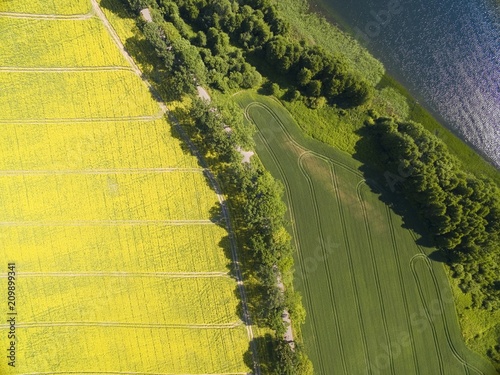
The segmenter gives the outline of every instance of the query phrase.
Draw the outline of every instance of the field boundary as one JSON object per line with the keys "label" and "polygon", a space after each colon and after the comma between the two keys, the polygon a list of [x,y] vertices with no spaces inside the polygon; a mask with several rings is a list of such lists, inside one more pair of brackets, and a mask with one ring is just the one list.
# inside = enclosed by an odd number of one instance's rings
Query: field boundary
{"label": "field boundary", "polygon": [[118,174],[135,174],[152,173],[156,174],[167,173],[206,173],[206,169],[202,168],[194,168],[170,167],[168,168],[128,168],[106,169],[82,169],[80,170],[76,169],[70,170],[0,170],[0,176],[49,175],[71,175],[75,174],[80,175],[95,175]]}
{"label": "field boundary", "polygon": [[[30,328],[53,327],[116,327],[139,328],[177,329],[208,329],[206,330],[214,329],[233,329],[243,325],[242,321],[237,322],[214,324],[166,324],[144,323],[120,322],[79,322],[73,321],[71,322],[17,322],[15,327],[28,329]],[[0,328],[9,328],[9,324],[1,324]]]}
{"label": "field boundary", "polygon": [[122,71],[135,72],[132,68],[124,66],[100,66],[78,67],[20,67],[4,66],[0,67],[0,72],[15,73],[24,73],[22,72],[31,73],[62,73],[81,72]]}
{"label": "field boundary", "polygon": [[143,121],[148,122],[164,118],[164,113],[162,109],[159,112],[153,115],[131,116],[102,117],[84,118],[65,118],[43,119],[0,119],[0,124],[6,124],[10,125],[15,124],[37,125],[56,124],[61,123],[65,124],[70,123],[74,123],[73,125],[80,123],[117,122],[124,122]]}
{"label": "field boundary", "polygon": [[0,17],[7,18],[27,18],[41,20],[61,20],[78,21],[82,21],[87,20],[91,18],[95,15],[92,9],[88,13],[82,14],[71,15],[51,14],[39,14],[16,12],[0,12]]}
{"label": "field boundary", "polygon": [[[25,277],[41,277],[39,278],[48,277],[141,277],[174,278],[231,278],[230,274],[226,272],[220,272],[216,271],[208,272],[120,272],[122,271],[114,272],[73,272],[69,271],[67,272],[19,272],[16,274]],[[0,278],[8,278],[7,274],[0,274]]]}
{"label": "field boundary", "polygon": [[11,222],[0,222],[0,227],[5,226],[41,226],[39,227],[48,226],[70,226],[74,227],[95,226],[120,226],[163,225],[167,226],[182,225],[216,225],[219,223],[208,219],[203,219],[201,220],[98,220],[76,221],[33,221]]}

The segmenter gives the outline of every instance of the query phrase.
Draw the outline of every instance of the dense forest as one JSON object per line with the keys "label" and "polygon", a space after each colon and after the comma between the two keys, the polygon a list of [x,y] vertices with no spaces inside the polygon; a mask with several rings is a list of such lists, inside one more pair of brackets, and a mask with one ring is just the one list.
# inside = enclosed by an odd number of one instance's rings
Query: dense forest
{"label": "dense forest", "polygon": [[377,118],[373,126],[373,136],[377,138],[386,157],[386,165],[393,175],[386,175],[392,188],[398,185],[408,201],[415,206],[433,235],[436,246],[446,252],[455,276],[460,279],[460,286],[463,291],[471,293],[474,307],[481,307],[488,310],[497,310],[500,306],[500,190],[494,182],[465,173],[441,141],[417,123],[396,121],[390,118]]}
{"label": "dense forest", "polygon": [[292,98],[297,98],[302,95],[312,108],[328,103],[346,107],[358,106],[368,101],[372,95],[373,89],[366,81],[355,74],[341,54],[333,55],[318,46],[311,46],[288,37],[289,29],[288,25],[278,14],[275,6],[268,0],[248,0],[244,1],[226,0],[213,1],[201,0],[180,0],[176,1],[158,0],[131,0],[131,5],[136,11],[148,5],[165,21],[160,23],[150,23],[145,27],[148,37],[164,60],[165,65],[175,76],[171,80],[179,94],[193,88],[194,83],[191,77],[196,77],[196,82],[209,85],[223,92],[234,87],[249,88],[259,86],[261,82],[261,75],[249,61],[263,69],[273,69],[275,74],[280,75],[295,87],[288,95]]}
{"label": "dense forest", "polygon": [[[329,105],[342,108],[363,106],[369,114],[374,88],[357,74],[342,55],[327,52],[319,46],[309,44],[290,35],[290,28],[270,0],[126,0],[134,11],[150,7],[155,22],[142,22],[141,29],[161,62],[150,78],[172,99],[194,91],[198,83],[223,92],[262,86],[262,75],[286,81],[289,88],[285,96],[289,100],[303,100],[311,109]],[[416,208],[434,238],[436,246],[447,254],[447,261],[463,292],[472,295],[472,307],[492,311],[500,308],[500,190],[494,182],[465,172],[458,160],[452,156],[443,143],[419,124],[394,118],[373,118],[368,135],[376,139],[384,158],[383,164],[390,172],[389,188],[398,185],[407,202]],[[242,237],[245,249],[258,269],[256,275],[266,297],[258,311],[266,325],[276,331],[275,347],[281,361],[274,373],[292,374],[303,373],[307,360],[301,351],[290,351],[279,341],[282,325],[278,315],[288,303],[275,287],[276,265],[280,266],[279,272],[291,274],[291,251],[286,242],[274,242],[281,232],[283,208],[279,206],[279,188],[259,165],[243,168],[235,162],[234,145],[251,141],[238,138],[243,131],[235,131],[229,138],[223,130],[224,122],[232,125],[239,121],[234,113],[224,120],[198,102],[191,113],[200,137],[206,137],[199,144],[206,152],[218,155],[212,165],[230,168],[218,175],[232,201],[236,222],[243,227]],[[500,344],[489,350],[489,356],[500,364]],[[276,83],[266,81],[268,93],[276,92]],[[262,221],[271,212],[277,216],[269,222]],[[230,113],[222,106],[215,113]],[[249,216],[257,221],[237,221]],[[274,207],[251,203],[267,202]],[[288,301],[297,300],[293,295]],[[230,175],[233,179],[223,180]]]}

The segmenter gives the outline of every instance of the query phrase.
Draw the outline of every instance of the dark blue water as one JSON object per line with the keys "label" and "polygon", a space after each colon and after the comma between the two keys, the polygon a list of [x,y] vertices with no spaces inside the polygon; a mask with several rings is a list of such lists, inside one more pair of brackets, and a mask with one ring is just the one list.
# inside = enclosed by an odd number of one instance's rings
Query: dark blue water
{"label": "dark blue water", "polygon": [[384,63],[388,72],[402,82],[422,104],[443,119],[446,125],[488,157],[496,166],[500,168],[500,1],[495,0],[310,0],[330,11],[332,16],[354,33],[358,39],[378,58]]}

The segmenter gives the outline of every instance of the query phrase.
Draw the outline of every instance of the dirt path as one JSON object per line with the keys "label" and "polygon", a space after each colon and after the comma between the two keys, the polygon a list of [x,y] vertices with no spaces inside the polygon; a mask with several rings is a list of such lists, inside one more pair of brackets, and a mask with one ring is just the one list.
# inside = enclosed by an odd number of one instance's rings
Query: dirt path
{"label": "dirt path", "polygon": [[[293,333],[289,311],[286,308],[283,312],[282,317],[283,322],[287,325],[287,329],[283,337],[285,341],[289,343],[289,344],[293,351],[295,349],[295,345]],[[284,295],[285,292],[285,287],[282,281],[280,276],[278,274],[277,279],[277,285],[280,290]]]}
{"label": "dirt path", "polygon": [[[93,322],[88,322],[16,322],[16,328],[29,328],[52,327],[116,327],[139,328],[170,329],[180,328],[185,329],[231,329],[237,328],[243,324],[242,321],[238,322],[215,324],[166,324],[144,323],[122,322]],[[10,328],[10,324],[1,324],[0,328],[6,329]]]}
{"label": "dirt path", "polygon": [[[226,272],[220,272],[216,271],[208,272],[127,272],[123,271],[111,272],[99,271],[89,272],[74,272],[69,271],[65,272],[18,272],[17,274],[23,277],[100,277],[116,277],[120,278],[129,277],[142,277],[149,278],[153,277],[160,278],[230,278],[230,275]],[[8,278],[8,273],[0,274],[0,278]]]}
{"label": "dirt path", "polygon": [[152,173],[156,174],[161,173],[173,173],[177,172],[182,173],[203,173],[206,171],[201,168],[174,168],[129,168],[107,169],[82,169],[60,170],[0,170],[0,176],[8,176],[53,175],[71,175],[75,174],[80,175],[85,175],[128,174],[137,174]]}
{"label": "dirt path", "polygon": [[3,221],[0,222],[0,227],[7,227],[12,226],[16,227],[20,226],[27,227],[31,226],[35,227],[52,226],[84,227],[93,226],[130,226],[153,225],[164,225],[168,226],[189,225],[216,225],[217,223],[207,219],[208,220],[96,220],[74,221],[15,221],[11,222]]}
{"label": "dirt path", "polygon": [[0,124],[26,124],[30,125],[45,124],[53,124],[57,123],[68,124],[87,123],[100,122],[109,122],[132,121],[138,121],[145,122],[161,119],[164,117],[165,113],[164,109],[160,109],[157,114],[152,115],[138,116],[126,116],[104,117],[82,118],[64,118],[42,119],[0,119]]}
{"label": "dirt path", "polygon": [[[202,167],[206,170],[206,174],[216,194],[221,207],[222,214],[226,223],[230,241],[230,246],[236,280],[242,304],[243,315],[242,319],[245,325],[250,342],[255,375],[261,375],[260,367],[257,356],[257,348],[254,341],[251,318],[248,307],[248,302],[243,282],[243,279],[237,252],[237,244],[225,198],[217,181],[208,168],[208,166],[188,137],[173,114],[169,112],[167,107],[157,94],[157,99],[162,109],[168,116],[173,125],[179,133],[190,149],[193,154],[198,158]],[[96,0],[92,0],[92,5],[96,14],[102,21],[110,33],[113,39],[121,52],[130,64],[138,76],[142,78],[148,88],[153,92],[156,92],[151,85],[144,77],[141,71],[131,56],[129,55],[119,37],[112,26],[107,19]]]}
{"label": "dirt path", "polygon": [[5,72],[14,73],[18,72],[39,73],[51,73],[55,72],[59,73],[72,72],[82,72],[105,71],[134,71],[131,67],[117,66],[104,66],[102,67],[96,66],[94,67],[63,67],[65,68],[57,67],[47,67],[43,68],[37,67],[0,67],[0,72]]}
{"label": "dirt path", "polygon": [[94,16],[94,12],[92,11],[86,14],[76,15],[66,15],[44,14],[34,14],[15,12],[0,12],[0,17],[17,18],[27,18],[43,20],[85,20],[89,19]]}

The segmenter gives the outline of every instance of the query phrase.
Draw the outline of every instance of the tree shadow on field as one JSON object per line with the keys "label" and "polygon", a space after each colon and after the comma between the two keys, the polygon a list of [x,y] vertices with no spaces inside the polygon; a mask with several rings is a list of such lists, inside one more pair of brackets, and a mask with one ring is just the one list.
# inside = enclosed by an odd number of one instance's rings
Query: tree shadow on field
{"label": "tree shadow on field", "polygon": [[275,368],[274,364],[275,360],[274,349],[274,340],[272,336],[268,333],[263,336],[258,337],[254,337],[250,343],[248,349],[244,354],[243,359],[245,364],[255,372],[252,351],[252,347],[255,347],[257,351],[257,355],[260,369],[262,374],[269,374],[274,373]]}
{"label": "tree shadow on field", "polygon": [[[196,157],[198,155],[195,155],[189,146],[184,139],[179,133],[179,130],[169,122],[168,130],[165,127],[165,131],[171,130],[170,131],[170,136],[175,139],[179,141],[179,144],[183,153],[183,154],[192,156]],[[199,160],[197,158],[198,166],[202,167]]]}
{"label": "tree shadow on field", "polygon": [[126,50],[133,58],[136,63],[143,69],[143,73],[150,77],[151,79],[155,79],[155,83],[162,78],[166,77],[166,74],[158,69],[162,66],[162,63],[154,51],[154,48],[149,41],[136,35],[135,36],[127,38],[124,44]]}
{"label": "tree shadow on field", "polygon": [[428,255],[429,259],[433,260],[433,261],[442,263],[446,263],[450,261],[450,257],[449,256],[445,251],[441,250],[438,249],[429,254]]}
{"label": "tree shadow on field", "polygon": [[211,207],[209,211],[210,221],[211,221],[215,224],[223,228],[226,228],[226,222],[222,213],[222,208],[221,204],[218,202],[213,206]]}
{"label": "tree shadow on field", "polygon": [[[255,278],[242,277],[244,278],[244,287],[245,291],[247,308],[250,315],[252,325],[263,328],[266,327],[266,318],[263,316],[267,308],[268,303],[265,297],[267,296],[267,289],[255,281]],[[247,322],[247,318],[244,314],[243,303],[239,288],[237,285],[234,290],[234,295],[238,300],[237,313],[239,317],[243,322]]]}
{"label": "tree shadow on field", "polygon": [[130,9],[124,4],[118,0],[101,0],[100,2],[100,6],[112,12],[122,19],[134,19]]}
{"label": "tree shadow on field", "polygon": [[[400,227],[412,231],[417,235],[416,244],[422,247],[428,255],[435,251],[435,243],[426,226],[425,222],[416,209],[405,198],[403,194],[403,185],[407,179],[412,179],[411,175],[405,178],[398,176],[391,171],[383,167],[387,162],[384,157],[384,153],[380,146],[375,140],[371,130],[367,125],[356,132],[362,137],[356,144],[355,149],[354,158],[362,162],[362,166],[358,168],[362,173],[366,183],[372,193],[377,194],[380,201],[389,206],[392,211],[402,218],[403,223]],[[434,256],[433,260],[439,259]]]}

